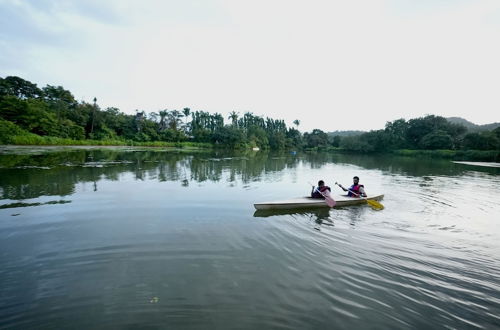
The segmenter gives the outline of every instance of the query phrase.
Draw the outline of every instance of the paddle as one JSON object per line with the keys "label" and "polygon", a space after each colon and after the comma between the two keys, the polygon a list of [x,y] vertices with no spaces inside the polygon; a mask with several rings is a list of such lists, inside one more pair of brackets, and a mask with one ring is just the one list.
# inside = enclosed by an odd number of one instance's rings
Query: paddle
{"label": "paddle", "polygon": [[336,182],[335,183],[335,184],[344,189],[346,189],[350,192],[359,197],[364,199],[372,208],[376,210],[380,210],[384,209],[384,206],[380,203],[379,202],[374,200],[370,200],[365,197],[358,194],[347,188],[345,188],[341,185]]}
{"label": "paddle", "polygon": [[[335,206],[336,202],[330,195],[330,192],[327,190],[325,190],[325,193],[323,193],[320,191],[319,190],[317,186],[314,190],[320,193],[325,199],[326,204],[330,207],[332,208]],[[315,186],[310,183],[309,184],[314,187]]]}

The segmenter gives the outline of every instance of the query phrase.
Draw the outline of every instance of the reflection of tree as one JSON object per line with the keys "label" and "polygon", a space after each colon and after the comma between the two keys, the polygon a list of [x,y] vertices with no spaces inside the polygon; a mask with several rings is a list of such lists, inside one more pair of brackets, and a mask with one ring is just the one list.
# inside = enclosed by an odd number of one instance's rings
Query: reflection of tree
{"label": "reflection of tree", "polygon": [[[325,165],[330,163],[345,164],[351,164],[356,165],[364,169],[373,169],[393,173],[415,176],[438,175],[450,175],[451,172],[454,175],[462,175],[467,169],[458,167],[457,165],[446,159],[438,159],[419,157],[421,158],[397,156],[391,154],[379,155],[347,154],[319,152],[311,152],[302,155],[305,162],[309,164],[313,168],[320,168]],[[500,171],[498,168],[489,168],[485,167],[477,170],[497,175]],[[356,173],[351,174],[356,176]]]}
{"label": "reflection of tree", "polygon": [[287,154],[245,153],[223,152],[219,151],[195,153],[169,152],[151,149],[142,150],[96,149],[69,149],[65,150],[31,154],[0,154],[0,178],[1,198],[6,199],[22,199],[33,198],[44,195],[70,195],[75,191],[75,184],[82,182],[91,182],[96,191],[99,180],[103,179],[117,181],[122,173],[132,173],[136,180],[156,179],[160,181],[179,181],[184,186],[188,186],[190,181],[202,182],[207,181],[217,182],[223,179],[233,182],[239,180],[245,183],[258,180],[263,173],[281,173],[283,169],[295,167],[299,161],[297,157],[293,157]]}
{"label": "reflection of tree", "polygon": [[[15,169],[13,170],[0,170],[0,186],[2,189],[1,199],[11,199],[16,200],[34,198],[44,195],[51,195],[64,196],[73,194],[74,190],[74,182],[75,177],[66,171],[56,174],[55,171],[40,169]],[[27,175],[28,170],[31,174]]]}
{"label": "reflection of tree", "polygon": [[213,181],[219,181],[221,177],[222,173],[222,164],[220,164],[220,159],[213,158],[211,159],[202,158],[194,157],[190,163],[191,177],[194,180],[198,182],[203,182],[208,180]]}
{"label": "reflection of tree", "polygon": [[[18,200],[38,197],[43,195],[50,196],[64,196],[73,194],[76,184],[82,182],[91,182],[95,189],[101,179],[117,181],[123,173],[132,173],[137,180],[157,180],[161,182],[175,181],[186,187],[190,181],[201,182],[209,181],[216,182],[223,180],[229,182],[240,181],[245,184],[263,179],[280,181],[286,169],[293,169],[300,163],[316,168],[332,163],[344,163],[353,164],[366,168],[417,176],[458,174],[467,170],[448,161],[440,161],[399,157],[382,157],[320,153],[311,153],[295,156],[287,153],[206,151],[196,152],[168,151],[157,149],[67,149],[56,151],[47,148],[46,151],[27,154],[0,154],[0,198]],[[498,169],[483,169],[494,171],[498,174]]]}
{"label": "reflection of tree", "polygon": [[232,182],[239,178],[246,182],[254,180],[264,172],[271,171],[280,171],[287,166],[285,159],[272,160],[264,153],[257,156],[253,155],[248,157],[243,154],[212,152],[194,153],[168,152],[149,149],[128,151],[116,149],[72,149],[57,152],[53,151],[33,154],[0,154],[0,196],[4,199],[22,199],[33,198],[44,195],[70,195],[75,191],[75,184],[82,182],[91,182],[95,191],[99,181],[104,178],[108,180],[117,181],[122,173],[133,173],[136,180],[156,179],[160,181],[179,181],[184,186],[188,186],[191,180],[201,182],[209,180],[215,182],[219,181],[227,174]]}
{"label": "reflection of tree", "polygon": [[312,168],[320,168],[328,163],[335,162],[334,160],[336,155],[328,154],[330,153],[318,152],[313,152],[311,153],[307,153],[305,156],[306,162],[310,163]]}

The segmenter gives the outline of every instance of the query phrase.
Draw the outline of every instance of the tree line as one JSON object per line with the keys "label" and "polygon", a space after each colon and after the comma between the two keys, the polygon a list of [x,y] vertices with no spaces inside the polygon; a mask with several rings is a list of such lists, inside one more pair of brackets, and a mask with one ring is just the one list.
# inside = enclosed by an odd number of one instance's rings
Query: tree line
{"label": "tree line", "polygon": [[[249,111],[243,114],[233,111],[227,119],[219,113],[214,114],[204,111],[193,111],[187,107],[181,110],[171,110],[165,109],[154,112],[138,111],[132,115],[126,114],[114,107],[100,108],[95,97],[92,103],[76,100],[72,93],[61,86],[48,86],[41,88],[31,82],[15,76],[0,78],[0,118],[1,122],[0,135],[0,142],[5,143],[8,139],[7,135],[32,134],[76,140],[98,140],[146,142],[155,141],[178,142],[202,142],[232,148],[258,147],[262,149],[271,149],[300,148],[302,144],[302,136],[296,128],[288,128],[284,121],[255,115]],[[297,126],[301,122],[295,120]]]}
{"label": "tree line", "polygon": [[487,130],[480,132],[468,132],[468,129],[463,125],[450,122],[446,118],[433,115],[426,115],[428,116],[408,120],[400,119],[391,122],[387,122],[384,129],[379,130],[375,130],[354,136],[347,136],[337,140],[334,144],[346,150],[365,152],[379,152],[406,149],[419,150],[500,150],[500,126],[492,130]]}
{"label": "tree line", "polygon": [[241,114],[233,110],[226,119],[219,113],[210,113],[202,110],[194,111],[187,107],[180,110],[170,110],[166,109],[150,112],[136,110],[134,115],[125,114],[115,107],[101,108],[95,99],[91,102],[77,101],[71,92],[60,86],[48,85],[42,88],[31,82],[15,76],[0,78],[0,143],[9,143],[14,135],[33,134],[44,137],[54,137],[68,139],[75,141],[87,140],[152,142],[156,141],[175,142],[200,142],[233,149],[256,147],[263,149],[288,150],[314,149],[325,150],[333,149],[367,153],[374,152],[388,152],[401,149],[432,150],[440,149],[453,150],[500,150],[500,127],[490,131],[476,132],[469,132],[464,125],[449,122],[446,118],[432,115],[408,120],[400,119],[386,123],[385,128],[355,135],[330,134],[318,129],[303,133],[298,130],[300,120],[293,121],[294,127],[287,127],[284,120],[258,116],[250,112]]}

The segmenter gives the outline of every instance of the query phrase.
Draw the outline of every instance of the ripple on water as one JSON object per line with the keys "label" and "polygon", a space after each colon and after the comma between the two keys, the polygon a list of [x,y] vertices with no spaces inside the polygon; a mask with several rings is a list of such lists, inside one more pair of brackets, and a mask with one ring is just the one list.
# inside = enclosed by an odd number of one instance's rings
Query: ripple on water
{"label": "ripple on water", "polygon": [[[176,328],[319,328],[357,329],[362,328],[396,329],[419,328],[497,328],[500,323],[498,205],[490,187],[500,184],[498,177],[474,172],[460,172],[460,177],[433,174],[401,175],[395,170],[366,169],[361,166],[339,164],[311,167],[305,162],[297,172],[292,168],[264,171],[241,179],[229,180],[229,164],[240,160],[219,158],[221,160],[199,161],[196,166],[221,165],[219,172],[207,172],[206,179],[181,187],[176,165],[160,171],[171,179],[162,181],[154,166],[140,179],[133,174],[112,175],[113,163],[101,163],[97,158],[87,165],[104,165],[114,179],[107,180],[98,166],[89,180],[98,178],[99,189],[73,189],[72,204],[20,208],[21,217],[10,218],[11,210],[1,222],[0,234],[1,328],[67,328],[75,325],[81,328],[171,327]],[[333,169],[349,176],[356,170],[366,180],[384,180],[385,209],[379,213],[364,206],[335,209],[326,213],[310,211],[254,217],[251,202],[263,194],[283,196],[283,183],[307,181],[306,176],[323,177]],[[70,173],[80,166],[63,168]]]}

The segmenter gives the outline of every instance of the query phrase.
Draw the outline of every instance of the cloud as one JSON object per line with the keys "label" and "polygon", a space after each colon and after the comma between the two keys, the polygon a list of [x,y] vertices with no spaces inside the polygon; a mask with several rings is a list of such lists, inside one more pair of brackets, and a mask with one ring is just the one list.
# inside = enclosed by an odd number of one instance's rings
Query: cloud
{"label": "cloud", "polygon": [[311,1],[307,3],[296,1],[113,1],[67,1],[18,2],[0,0],[2,24],[15,21],[0,37],[0,71],[21,76],[39,84],[61,84],[83,99],[90,100],[96,95],[101,106],[116,106],[129,114],[136,109],[150,111],[187,107],[226,114],[234,110],[285,119],[288,124],[299,118],[303,130],[380,129],[387,122],[403,117],[407,119],[430,114],[462,117],[478,123],[493,122],[500,103],[496,95],[500,85],[499,45],[495,42],[500,36],[498,20],[500,5],[495,1],[392,1]]}

